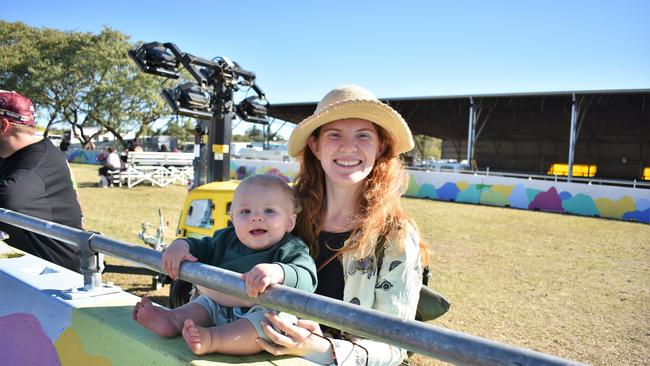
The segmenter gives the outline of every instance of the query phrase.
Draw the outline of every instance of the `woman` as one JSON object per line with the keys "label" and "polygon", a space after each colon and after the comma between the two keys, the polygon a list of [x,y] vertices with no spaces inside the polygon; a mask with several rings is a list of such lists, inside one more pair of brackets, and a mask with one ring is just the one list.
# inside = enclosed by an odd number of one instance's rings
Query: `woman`
{"label": "woman", "polygon": [[[343,86],[329,92],[318,105],[314,114],[301,122],[294,130],[289,141],[289,155],[301,158],[301,166],[294,188],[303,207],[294,232],[307,243],[319,269],[316,293],[410,319],[414,319],[422,278],[422,261],[416,225],[403,210],[399,198],[405,190],[408,178],[399,155],[413,148],[413,140],[406,122],[395,110],[379,101],[372,93],[358,86]],[[326,331],[325,335],[318,324],[312,321],[302,320],[293,325],[271,314],[267,314],[268,324],[264,323],[263,328],[274,344],[259,340],[261,346],[270,353],[298,355],[320,364],[398,365],[406,355],[406,351],[383,343],[364,339],[342,332]],[[269,324],[274,324],[282,333],[275,331]]]}

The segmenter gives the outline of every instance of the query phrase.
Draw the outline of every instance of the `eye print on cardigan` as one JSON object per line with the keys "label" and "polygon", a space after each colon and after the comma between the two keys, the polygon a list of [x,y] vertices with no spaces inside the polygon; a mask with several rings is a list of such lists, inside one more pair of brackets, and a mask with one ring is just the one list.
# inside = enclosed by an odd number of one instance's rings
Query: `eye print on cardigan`
{"label": "eye print on cardigan", "polygon": [[351,303],[355,305],[360,305],[360,300],[356,297],[355,297],[351,299],[350,302]]}
{"label": "eye print on cardigan", "polygon": [[394,286],[389,281],[385,280],[384,279],[381,283],[377,284],[376,284],[375,288],[379,289],[383,289],[384,291],[388,291]]}
{"label": "eye print on cardigan", "polygon": [[391,262],[389,266],[389,272],[396,268],[398,266],[403,262],[397,260],[392,262]]}
{"label": "eye print on cardigan", "polygon": [[361,271],[364,276],[365,274],[369,280],[375,272],[375,263],[374,258],[370,257],[366,257],[366,258],[359,260],[352,261],[349,266],[348,273],[350,275],[354,275],[357,271]]}

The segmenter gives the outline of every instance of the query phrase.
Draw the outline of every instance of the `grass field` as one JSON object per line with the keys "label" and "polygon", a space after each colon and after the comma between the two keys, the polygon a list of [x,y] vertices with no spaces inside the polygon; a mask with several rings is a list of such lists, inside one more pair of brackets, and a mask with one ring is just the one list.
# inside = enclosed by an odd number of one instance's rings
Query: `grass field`
{"label": "grass field", "polygon": [[[650,225],[592,218],[423,200],[404,199],[405,206],[415,218],[431,250],[430,262],[433,272],[430,284],[449,298],[453,304],[451,310],[432,324],[513,345],[520,346],[595,365],[650,365]],[[169,226],[167,240],[172,240],[186,192],[186,187],[176,186],[158,188],[139,186],[129,190],[124,188],[106,189],[96,188],[97,166],[73,165],[73,170],[80,185],[79,194],[83,210],[86,229],[99,231],[114,238],[136,243],[142,221],[158,224],[157,211],[160,207]],[[145,276],[106,274],[104,278],[137,295],[147,295],[165,305],[168,287],[153,292],[148,288],[152,278]],[[412,361],[419,366],[440,364],[440,362],[415,355]],[[109,263],[120,263],[114,259],[109,259]]]}

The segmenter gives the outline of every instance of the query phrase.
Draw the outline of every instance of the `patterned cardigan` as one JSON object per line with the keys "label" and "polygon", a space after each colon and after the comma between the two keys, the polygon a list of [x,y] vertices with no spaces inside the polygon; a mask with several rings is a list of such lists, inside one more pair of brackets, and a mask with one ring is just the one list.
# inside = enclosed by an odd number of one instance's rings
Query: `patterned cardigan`
{"label": "patterned cardigan", "polygon": [[[343,301],[349,302],[407,319],[414,319],[419,298],[419,294],[422,282],[422,258],[420,250],[418,234],[414,228],[409,225],[403,251],[398,250],[397,242],[388,242],[385,250],[381,268],[377,272],[374,260],[355,260],[352,253],[343,253],[342,260],[345,281]],[[406,357],[406,350],[380,342],[361,338],[350,334],[343,333],[343,339],[331,339],[336,359],[336,364],[344,366],[353,365],[383,366],[400,364]]]}

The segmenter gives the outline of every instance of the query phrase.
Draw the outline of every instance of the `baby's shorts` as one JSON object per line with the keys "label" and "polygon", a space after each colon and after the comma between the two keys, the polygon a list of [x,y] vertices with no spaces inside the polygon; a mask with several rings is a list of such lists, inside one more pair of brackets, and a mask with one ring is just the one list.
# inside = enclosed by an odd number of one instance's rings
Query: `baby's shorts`
{"label": "baby's shorts", "polygon": [[[269,312],[276,314],[294,324],[297,322],[298,318],[293,315],[283,312],[279,312],[260,305],[256,305],[250,308],[230,307],[220,305],[207,296],[201,295],[192,301],[202,306],[208,313],[214,325],[224,325],[240,319],[246,319],[251,322],[260,337],[268,342],[272,342],[263,330],[261,326],[262,321],[269,323],[266,319],[265,314]],[[277,328],[276,331],[280,332]]]}

